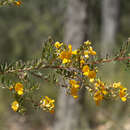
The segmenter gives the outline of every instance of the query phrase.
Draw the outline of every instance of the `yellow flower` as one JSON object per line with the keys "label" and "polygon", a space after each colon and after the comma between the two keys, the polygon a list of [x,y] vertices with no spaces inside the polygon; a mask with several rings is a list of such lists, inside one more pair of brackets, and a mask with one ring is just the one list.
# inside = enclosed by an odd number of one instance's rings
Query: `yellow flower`
{"label": "yellow flower", "polygon": [[89,56],[89,51],[87,50],[85,52],[84,50],[84,55],[88,60]]}
{"label": "yellow flower", "polygon": [[73,87],[76,83],[77,85],[77,81],[73,80],[70,80],[69,82]]}
{"label": "yellow flower", "polygon": [[103,82],[99,79],[98,79],[95,84],[96,88],[96,90],[100,91],[102,95],[103,96],[108,94],[108,93]]}
{"label": "yellow flower", "polygon": [[70,43],[68,46],[69,51],[72,52],[72,45]]}
{"label": "yellow flower", "polygon": [[81,59],[80,62],[81,68],[84,63],[85,65],[85,63],[84,59]]}
{"label": "yellow flower", "polygon": [[98,79],[95,84],[96,88],[96,91],[94,95],[94,99],[96,103],[96,105],[100,105],[99,104],[103,99],[105,94],[106,96],[108,93],[103,82],[99,79]]}
{"label": "yellow flower", "polygon": [[113,88],[119,88],[121,85],[121,83],[119,82],[115,83],[113,83]]}
{"label": "yellow flower", "polygon": [[55,100],[53,100],[47,96],[45,96],[45,98],[40,101],[41,105],[40,105],[43,110],[46,110],[50,112],[50,113],[54,113],[55,105],[54,104]]}
{"label": "yellow flower", "polygon": [[71,96],[72,94],[73,98],[77,99],[78,97],[78,88],[72,87],[71,89],[70,87]]}
{"label": "yellow flower", "polygon": [[16,101],[14,101],[11,106],[12,109],[16,112],[17,111],[19,107],[19,103]]}
{"label": "yellow flower", "polygon": [[23,84],[19,83],[16,83],[15,86],[15,91],[16,91],[18,95],[23,95],[23,88],[24,88]]}
{"label": "yellow flower", "polygon": [[84,65],[86,66],[83,66],[82,73],[83,71],[83,75],[88,76],[89,74],[89,72],[90,70],[88,65]]}
{"label": "yellow flower", "polygon": [[93,82],[95,77],[96,77],[96,72],[92,70],[93,71],[89,71],[88,76],[90,78],[90,82]]}
{"label": "yellow flower", "polygon": [[62,61],[63,64],[71,62],[71,60],[69,59],[64,58]]}
{"label": "yellow flower", "polygon": [[95,84],[96,87],[104,87],[104,83],[99,79],[98,78]]}
{"label": "yellow flower", "polygon": [[104,95],[107,95],[108,93],[105,88],[101,88],[103,89],[101,90]]}
{"label": "yellow flower", "polygon": [[91,45],[91,43],[88,39],[86,42],[83,43],[86,45]]}
{"label": "yellow flower", "polygon": [[122,85],[119,91],[119,95],[122,101],[124,102],[128,99],[126,98],[127,96],[127,88],[124,88]]}
{"label": "yellow flower", "polygon": [[55,46],[56,48],[60,48],[63,44],[64,43],[61,43],[57,41],[56,43],[55,41]]}
{"label": "yellow flower", "polygon": [[96,53],[90,45],[88,48],[89,49],[84,51],[84,56],[88,59],[89,58],[89,54],[94,55],[96,55]]}
{"label": "yellow flower", "polygon": [[80,82],[74,80],[70,80],[69,82],[71,85],[72,86],[76,88],[80,88],[79,87],[78,83]]}
{"label": "yellow flower", "polygon": [[72,52],[73,55],[77,55],[77,50],[75,50],[73,51]]}
{"label": "yellow flower", "polygon": [[98,104],[103,100],[103,96],[101,92],[102,91],[97,91],[96,93],[95,91],[94,98],[94,99],[96,103],[96,105],[100,105]]}
{"label": "yellow flower", "polygon": [[14,1],[14,3],[15,5],[20,6],[21,5],[21,1]]}
{"label": "yellow flower", "polygon": [[122,101],[125,102],[127,99],[127,94],[128,96],[127,92],[127,88],[124,88],[121,84],[120,82],[115,83],[117,82],[113,83],[113,88],[117,89],[118,87],[119,91],[119,95]]}
{"label": "yellow flower", "polygon": [[92,55],[96,55],[96,53],[90,45],[89,49],[89,53]]}
{"label": "yellow flower", "polygon": [[80,87],[78,83],[80,82],[74,80],[70,80],[69,82],[71,86],[70,90],[70,94],[74,97],[72,98],[76,98],[74,99],[78,98],[78,93],[79,87]]}
{"label": "yellow flower", "polygon": [[66,51],[62,51],[59,56],[59,57],[62,61],[63,64],[71,62],[70,57],[71,59],[72,53],[72,47],[69,43],[68,48],[70,50]]}

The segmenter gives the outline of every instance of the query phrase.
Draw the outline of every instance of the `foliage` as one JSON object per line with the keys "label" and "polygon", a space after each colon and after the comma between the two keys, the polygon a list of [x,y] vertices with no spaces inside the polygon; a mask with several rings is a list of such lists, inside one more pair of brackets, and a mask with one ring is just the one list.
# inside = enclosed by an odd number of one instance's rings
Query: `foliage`
{"label": "foliage", "polygon": [[0,0],[0,5],[3,5],[1,6],[5,5],[9,5],[13,4],[17,6],[20,6],[21,5],[21,1],[17,0],[2,0],[1,2]]}
{"label": "foliage", "polygon": [[[107,62],[118,61],[123,61],[125,60],[127,64],[127,69],[130,64],[130,59],[129,55],[127,51],[129,44],[129,39],[122,47],[119,53],[113,58],[99,59],[96,56],[96,51],[92,48],[90,40],[85,42],[76,50],[72,50],[72,44],[67,45],[61,42],[55,42],[50,38],[44,42],[42,50],[41,57],[32,60],[27,62],[19,61],[13,64],[9,64],[5,62],[0,65],[0,80],[1,88],[7,89],[12,96],[14,100],[11,106],[14,111],[23,113],[26,109],[25,104],[28,102],[32,104],[33,108],[38,109],[36,108],[41,108],[46,111],[53,113],[55,108],[54,104],[55,100],[52,99],[47,96],[46,95],[44,99],[42,96],[36,99],[34,97],[41,87],[37,80],[40,79],[48,82],[52,82],[58,86],[65,87],[67,94],[71,95],[74,99],[78,99],[79,95],[78,94],[82,88],[86,88],[87,92],[92,96],[97,105],[99,105],[101,101],[106,100],[115,100],[119,97],[124,103],[128,100],[128,96],[127,89],[119,82],[115,82],[111,84],[104,83],[98,76],[98,70],[97,65]],[[21,6],[21,1],[15,0],[5,0],[0,2],[0,5],[8,5],[12,4],[17,6]],[[52,73],[45,74],[43,70],[48,70]],[[36,80],[31,80],[35,77]]]}
{"label": "foliage", "polygon": [[[39,59],[35,59],[31,61],[24,62],[20,61],[9,65],[6,63],[1,64],[0,69],[1,87],[9,90],[12,95],[14,99],[12,106],[12,110],[24,113],[25,109],[24,103],[31,102],[35,108],[41,108],[50,112],[53,113],[54,109],[54,100],[53,100],[46,96],[45,99],[40,96],[37,100],[33,98],[34,93],[41,88],[38,82],[31,79],[34,77],[42,80],[51,81],[58,86],[66,87],[67,94],[73,95],[71,96],[76,99],[79,97],[78,92],[84,87],[93,98],[97,105],[103,100],[114,100],[119,97],[123,102],[126,102],[128,97],[127,88],[123,87],[123,85],[119,82],[115,82],[111,84],[104,83],[98,76],[98,70],[97,65],[105,62],[118,61],[122,61],[124,60],[129,62],[130,58],[127,53],[127,50],[129,41],[128,40],[126,46],[122,47],[119,54],[113,58],[109,59],[98,59],[96,56],[96,51],[94,51],[91,45],[91,42],[89,41],[84,42],[77,50],[72,50],[72,44],[67,45],[63,43],[58,42],[54,42],[50,37],[43,45],[41,56]],[[47,75],[43,74],[45,69],[51,70],[51,73]],[[7,78],[8,76],[12,77],[12,81]]]}

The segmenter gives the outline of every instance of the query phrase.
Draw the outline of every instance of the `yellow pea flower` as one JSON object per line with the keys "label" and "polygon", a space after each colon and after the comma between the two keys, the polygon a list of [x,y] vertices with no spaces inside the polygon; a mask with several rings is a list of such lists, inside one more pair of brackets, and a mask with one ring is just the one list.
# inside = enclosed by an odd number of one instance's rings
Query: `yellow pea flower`
{"label": "yellow pea flower", "polygon": [[94,81],[94,79],[96,76],[96,72],[92,70],[93,71],[89,71],[88,76],[90,79],[90,81]]}
{"label": "yellow pea flower", "polygon": [[100,89],[100,91],[101,91],[103,95],[107,95],[108,93],[105,87],[104,81],[103,83],[100,79],[97,79],[96,84],[95,82],[96,89]]}
{"label": "yellow pea flower", "polygon": [[85,52],[84,50],[84,55],[88,60],[89,56],[89,51],[87,50]]}
{"label": "yellow pea flower", "polygon": [[64,43],[61,43],[57,41],[56,43],[55,41],[55,46],[56,48],[60,48],[63,44]]}
{"label": "yellow pea flower", "polygon": [[91,43],[88,39],[86,42],[83,43],[86,45],[91,45]]}
{"label": "yellow pea flower", "polygon": [[73,51],[72,52],[73,55],[77,55],[77,50],[75,50]]}
{"label": "yellow pea flower", "polygon": [[12,110],[16,112],[17,111],[19,107],[19,103],[16,101],[14,101],[11,106],[12,109],[14,109]]}
{"label": "yellow pea flower", "polygon": [[69,52],[72,52],[72,45],[70,43],[68,46]]}
{"label": "yellow pea flower", "polygon": [[100,105],[98,104],[103,100],[103,96],[101,92],[102,91],[99,91],[95,92],[94,96],[94,100],[96,103],[96,105]]}
{"label": "yellow pea flower", "polygon": [[64,51],[62,51],[59,56],[59,57],[62,61],[63,64],[71,62],[70,57],[71,59],[72,53],[72,47],[69,43],[68,48],[70,50],[66,51],[68,50]]}
{"label": "yellow pea flower", "polygon": [[104,82],[103,82],[99,79],[98,78],[95,84],[96,87],[102,87],[103,89],[104,85]]}
{"label": "yellow pea flower", "polygon": [[14,1],[14,4],[18,6],[19,6],[23,3],[22,2],[17,0],[18,1]]}
{"label": "yellow pea flower", "polygon": [[88,76],[89,74],[89,72],[90,70],[88,65],[84,65],[86,66],[83,66],[82,73],[83,71],[83,75]]}
{"label": "yellow pea flower", "polygon": [[122,86],[119,91],[119,95],[122,101],[124,102],[128,99],[126,98],[127,96],[127,88],[125,88]]}
{"label": "yellow pea flower", "polygon": [[23,84],[19,83],[16,83],[15,86],[15,91],[16,91],[18,95],[23,95],[23,89],[24,91],[23,87],[24,88]]}
{"label": "yellow pea flower", "polygon": [[71,60],[64,58],[62,62],[63,64],[71,62]]}
{"label": "yellow pea flower", "polygon": [[69,83],[73,86],[78,82],[74,80],[70,80]]}
{"label": "yellow pea flower", "polygon": [[70,93],[73,97],[73,98],[77,99],[78,97],[78,93],[79,87],[80,87],[78,83],[80,83],[78,81],[74,80],[70,80],[69,83],[71,85],[70,89]]}
{"label": "yellow pea flower", "polygon": [[84,59],[81,59],[80,62],[81,66],[82,65],[85,63]]}
{"label": "yellow pea flower", "polygon": [[118,88],[122,85],[121,84],[120,82],[115,83],[117,82],[113,83],[113,88]]}
{"label": "yellow pea flower", "polygon": [[96,55],[96,50],[95,52],[91,46],[89,48],[89,53],[92,55]]}
{"label": "yellow pea flower", "polygon": [[76,99],[78,98],[78,88],[73,87],[71,88],[70,89],[71,94],[75,100]]}
{"label": "yellow pea flower", "polygon": [[50,113],[54,113],[55,105],[54,104],[55,100],[53,100],[47,96],[45,96],[45,98],[40,101],[40,105],[43,110],[46,110],[50,112]]}

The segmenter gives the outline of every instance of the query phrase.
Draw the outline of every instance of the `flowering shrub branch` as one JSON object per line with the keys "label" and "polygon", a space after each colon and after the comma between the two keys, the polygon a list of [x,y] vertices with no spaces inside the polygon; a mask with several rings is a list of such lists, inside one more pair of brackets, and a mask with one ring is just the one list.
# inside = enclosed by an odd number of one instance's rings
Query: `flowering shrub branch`
{"label": "flowering shrub branch", "polygon": [[[111,99],[115,100],[119,98],[121,101],[126,102],[128,99],[127,87],[126,89],[120,82],[115,82],[111,84],[108,84],[102,81],[98,76],[98,69],[97,65],[110,62],[117,61],[124,61],[128,68],[130,65],[130,56],[127,49],[129,48],[130,39],[123,45],[119,53],[115,56],[111,58],[108,57],[103,59],[97,59],[96,52],[93,48],[90,41],[87,41],[81,44],[80,48],[73,50],[71,44],[67,45],[62,42],[55,42],[50,38],[44,42],[42,49],[40,58],[29,61],[25,63],[22,61],[18,61],[14,64],[10,64],[4,63],[0,65],[0,88],[8,90],[12,96],[13,100],[11,107],[15,112],[19,112],[23,113],[25,110],[25,103],[27,102],[32,103],[34,108],[40,108],[50,113],[54,113],[55,109],[55,100],[50,98],[47,96],[34,100],[33,95],[34,97],[39,89],[40,91],[40,83],[36,80],[38,78],[47,82],[52,81],[56,86],[60,87],[64,87],[66,90],[68,95],[70,95],[75,99],[79,99],[79,92],[82,88],[86,88],[87,92],[92,96],[97,106],[104,100],[108,100]],[[0,5],[7,5],[14,4],[18,6],[22,5],[20,0],[5,0],[0,2]],[[44,69],[48,71],[48,73],[45,73]]]}
{"label": "flowering shrub branch", "polygon": [[[129,55],[125,49],[125,53],[121,54],[121,52],[116,56],[114,58],[110,58],[98,60],[96,56],[96,52],[91,45],[92,43],[89,41],[84,42],[77,50],[72,50],[72,44],[67,45],[59,42],[54,42],[51,38],[46,41],[43,45],[41,56],[39,59],[32,60],[25,63],[21,61],[17,61],[15,64],[11,64],[3,63],[0,67],[0,81],[1,87],[9,90],[13,96],[14,100],[11,107],[15,112],[24,112],[25,110],[24,102],[32,102],[35,107],[41,108],[46,111],[54,113],[55,107],[54,102],[56,101],[46,96],[44,98],[40,98],[39,101],[32,101],[33,93],[40,89],[40,84],[36,81],[31,80],[34,77],[48,82],[52,79],[53,83],[60,87],[61,86],[66,88],[68,94],[72,96],[74,99],[78,99],[79,95],[78,94],[81,88],[86,88],[93,98],[97,106],[104,100],[112,99],[116,99],[119,97],[121,101],[126,102],[128,98],[127,88],[126,88],[119,82],[115,82],[109,85],[103,82],[97,75],[98,71],[97,65],[107,62],[118,61],[128,61],[127,64],[129,63],[130,59]],[[12,80],[8,80],[9,75],[14,78]],[[48,70],[48,74],[44,74],[44,70]]]}

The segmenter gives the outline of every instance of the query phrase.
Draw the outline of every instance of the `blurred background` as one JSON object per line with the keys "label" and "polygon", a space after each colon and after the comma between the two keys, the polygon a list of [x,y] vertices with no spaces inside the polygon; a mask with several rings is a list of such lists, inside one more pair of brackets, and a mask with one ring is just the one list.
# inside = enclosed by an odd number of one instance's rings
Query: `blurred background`
{"label": "blurred background", "polygon": [[[70,43],[76,48],[82,43],[87,40],[92,41],[94,48],[98,52],[98,56],[102,58],[107,56],[112,57],[117,53],[122,45],[130,36],[130,0],[67,0],[22,0],[22,7],[1,7],[0,10],[0,65],[4,61],[10,63],[19,60],[27,61],[28,60],[40,56],[42,43],[51,35],[55,41],[65,41],[65,43]],[[11,111],[10,104],[12,100],[8,92],[3,89],[0,90],[0,130],[130,130],[130,108],[128,102],[123,103],[119,100],[115,102],[108,101],[103,103],[99,106],[96,106],[92,98],[84,91],[78,101],[74,101],[72,97],[66,96],[64,90],[58,89],[53,84],[40,81],[43,87],[39,94],[44,96],[47,95],[52,98],[56,98],[56,111],[54,115],[41,111],[35,111],[30,108],[25,115],[20,115]],[[101,76],[103,80],[109,83],[113,81],[121,81],[124,86],[130,90],[130,70],[126,70],[125,64],[118,62],[113,62],[99,67],[99,77]]]}

